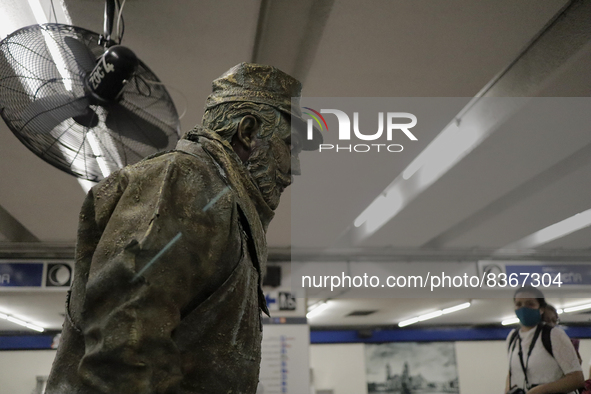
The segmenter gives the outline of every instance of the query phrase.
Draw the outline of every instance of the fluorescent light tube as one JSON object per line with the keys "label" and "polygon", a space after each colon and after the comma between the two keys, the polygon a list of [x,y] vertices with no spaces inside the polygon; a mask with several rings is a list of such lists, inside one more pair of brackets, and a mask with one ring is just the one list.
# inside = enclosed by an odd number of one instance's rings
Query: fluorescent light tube
{"label": "fluorescent light tube", "polygon": [[437,311],[422,315],[418,317],[419,321],[423,321],[438,317],[442,315],[444,313],[440,310]]}
{"label": "fluorescent light tube", "polygon": [[399,327],[404,327],[418,322],[427,320],[442,316],[444,314],[452,313],[461,310],[465,309],[471,306],[471,302],[467,302],[462,304],[452,307],[441,310],[439,310],[403,321],[398,324]]}
{"label": "fluorescent light tube", "polygon": [[591,308],[591,302],[590,304],[586,304],[572,307],[564,308],[564,312],[569,313],[582,310]]}
{"label": "fluorescent light tube", "polygon": [[[62,81],[66,90],[72,91],[72,81],[73,77],[67,68],[66,63],[61,53],[56,41],[48,31],[43,29],[42,34],[45,40],[48,49],[54,61],[56,67],[62,78]],[[36,20],[40,25],[48,23],[48,19],[39,1],[37,0],[28,0],[30,6]]]}
{"label": "fluorescent light tube", "polygon": [[465,309],[471,306],[471,303],[469,302],[452,307],[448,308],[442,310],[443,314],[446,314],[454,312]]}
{"label": "fluorescent light tube", "polygon": [[415,323],[419,321],[418,317],[416,317],[411,319],[405,320],[403,321],[398,324],[399,327],[404,327]]}
{"label": "fluorescent light tube", "polygon": [[503,326],[515,324],[519,322],[519,319],[517,318],[510,318],[502,321],[501,323]]}
{"label": "fluorescent light tube", "polygon": [[329,306],[328,302],[324,302],[319,305],[307,313],[306,317],[310,319],[319,315],[329,307]]}
{"label": "fluorescent light tube", "polygon": [[8,316],[7,319],[9,321],[22,326],[26,326],[28,323],[22,320],[16,318],[12,316]]}
{"label": "fluorescent light tube", "polygon": [[39,332],[43,332],[44,328],[17,318],[3,313],[0,313],[0,319],[3,319],[27,328],[32,329]]}
{"label": "fluorescent light tube", "polygon": [[27,324],[26,327],[39,332],[44,332],[44,328],[31,324]]}

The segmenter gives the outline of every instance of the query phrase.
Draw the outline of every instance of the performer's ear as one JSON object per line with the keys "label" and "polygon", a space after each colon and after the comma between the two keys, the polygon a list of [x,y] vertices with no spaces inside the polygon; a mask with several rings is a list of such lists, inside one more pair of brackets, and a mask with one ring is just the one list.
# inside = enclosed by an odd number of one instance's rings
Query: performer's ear
{"label": "performer's ear", "polygon": [[253,115],[247,115],[242,118],[239,124],[236,132],[232,138],[231,143],[233,149],[244,163],[247,161],[255,146],[255,140],[260,126],[258,121]]}

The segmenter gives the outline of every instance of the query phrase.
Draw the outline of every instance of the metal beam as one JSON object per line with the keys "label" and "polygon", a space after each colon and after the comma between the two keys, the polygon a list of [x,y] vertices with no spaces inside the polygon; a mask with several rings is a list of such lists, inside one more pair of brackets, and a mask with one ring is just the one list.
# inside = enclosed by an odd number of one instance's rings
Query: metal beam
{"label": "metal beam", "polygon": [[469,232],[509,208],[535,194],[552,184],[562,179],[566,176],[586,165],[591,161],[591,143],[581,148],[570,156],[538,174],[521,185],[495,200],[472,215],[463,220],[427,242],[422,247],[430,249],[435,249],[442,248],[446,245],[464,234]]}
{"label": "metal beam", "polygon": [[[581,54],[591,49],[591,0],[572,0],[538,33],[514,61],[487,84],[479,93],[476,99],[463,110],[458,117],[466,114],[476,104],[480,97],[522,96],[527,97],[538,96],[552,81],[572,68],[572,64]],[[424,244],[424,248],[440,248],[513,205],[532,195],[550,184],[559,180],[588,163],[591,151],[591,146],[585,146],[569,157],[556,164],[490,204]]]}
{"label": "metal beam", "polygon": [[[383,248],[347,248],[330,250],[306,248],[307,249],[275,248],[271,247],[269,249],[268,262],[287,262],[291,261],[306,262],[407,262],[418,261],[427,262],[431,261],[452,262],[471,262],[482,260],[522,261],[527,260],[562,262],[591,262],[591,249],[581,250],[567,250],[563,249],[551,250],[541,250],[526,252],[509,252],[495,255],[496,249],[405,249]],[[22,243],[0,242],[0,259],[75,259],[75,246],[71,243]]]}
{"label": "metal beam", "polygon": [[74,259],[75,247],[73,243],[58,243],[36,242],[0,242],[0,259]]}
{"label": "metal beam", "polygon": [[[591,250],[571,250],[559,249],[555,250],[509,251],[501,254],[495,249],[409,249],[387,248],[343,248],[330,250],[310,249],[292,249],[290,258],[294,262],[426,262],[475,262],[481,260],[512,261],[540,261],[563,262],[591,262]],[[270,249],[269,259],[280,257],[279,251]],[[285,258],[285,253],[281,256]]]}
{"label": "metal beam", "polygon": [[335,0],[316,0],[280,1],[262,0],[259,15],[255,40],[252,57],[252,62],[275,66],[287,73],[304,82],[315,57],[327,21]]}
{"label": "metal beam", "polygon": [[[514,61],[490,81],[475,97],[535,97],[555,78],[568,70],[570,63],[588,49],[591,42],[591,0],[572,0],[541,30],[514,60]],[[463,110],[468,111],[469,106]]]}
{"label": "metal beam", "polygon": [[[482,141],[493,133],[517,111],[525,100],[513,103],[509,100],[490,102],[487,97],[522,97],[527,98],[539,96],[558,78],[572,71],[573,64],[582,56],[589,53],[591,47],[591,0],[573,0],[564,7],[526,47],[512,63],[489,82],[455,117],[457,122],[471,121],[478,122]],[[365,226],[356,227],[351,224],[339,239],[340,244],[357,245],[373,235],[379,228],[370,232]],[[428,188],[431,184],[415,187],[412,181],[409,183],[400,175],[387,187],[391,190],[394,186],[404,188],[406,197],[402,210]],[[428,246],[440,246],[442,241],[449,241],[444,232],[440,241],[436,239],[429,241]],[[457,229],[453,228],[449,231],[464,231],[463,223]],[[395,220],[395,216],[390,215],[388,220]],[[564,92],[567,97],[569,92]]]}
{"label": "metal beam", "polygon": [[5,209],[0,205],[0,231],[9,241],[16,242],[39,242],[39,239],[33,234],[15,218]]}

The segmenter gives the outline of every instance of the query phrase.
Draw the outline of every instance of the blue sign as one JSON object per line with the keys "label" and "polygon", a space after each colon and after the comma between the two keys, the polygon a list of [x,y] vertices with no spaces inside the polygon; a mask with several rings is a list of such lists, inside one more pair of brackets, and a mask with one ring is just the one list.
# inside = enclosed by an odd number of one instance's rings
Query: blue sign
{"label": "blue sign", "polygon": [[277,299],[270,296],[272,295],[268,294],[265,296],[266,302],[266,304],[270,307],[272,306],[270,305],[276,303]]}
{"label": "blue sign", "polygon": [[506,264],[505,269],[508,277],[512,274],[517,274],[520,285],[526,275],[529,275],[526,281],[527,284],[532,284],[532,280],[545,281],[544,286],[547,286],[551,281],[553,286],[557,286],[558,281],[562,282],[560,286],[584,285],[591,285],[591,264],[569,264],[527,265],[514,265]]}
{"label": "blue sign", "polygon": [[42,285],[44,263],[0,263],[0,287],[41,287]]}

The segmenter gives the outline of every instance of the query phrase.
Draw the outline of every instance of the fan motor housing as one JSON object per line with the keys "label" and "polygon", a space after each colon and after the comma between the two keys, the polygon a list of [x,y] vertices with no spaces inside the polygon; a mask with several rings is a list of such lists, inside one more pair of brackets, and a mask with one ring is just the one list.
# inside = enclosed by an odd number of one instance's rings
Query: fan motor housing
{"label": "fan motor housing", "polygon": [[94,68],[85,79],[85,88],[95,100],[102,104],[113,102],[117,99],[126,83],[133,76],[138,64],[138,60],[135,54],[129,49],[123,46],[118,45],[109,48],[98,61]]}

